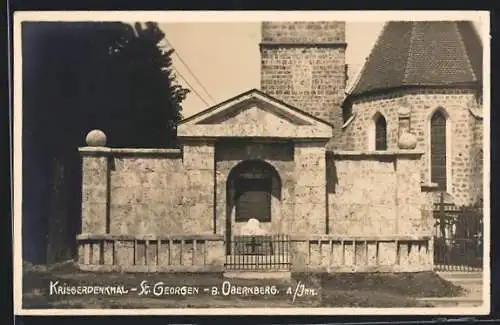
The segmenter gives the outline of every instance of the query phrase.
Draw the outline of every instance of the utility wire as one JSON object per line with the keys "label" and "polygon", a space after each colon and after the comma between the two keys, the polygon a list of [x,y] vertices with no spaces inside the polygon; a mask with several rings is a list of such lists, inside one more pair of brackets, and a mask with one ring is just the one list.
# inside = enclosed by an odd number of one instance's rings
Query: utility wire
{"label": "utility wire", "polygon": [[174,68],[175,71],[187,85],[207,106],[211,106],[210,105],[197,91],[187,80],[178,70]]}
{"label": "utility wire", "polygon": [[[195,80],[201,87],[208,96],[212,101],[215,105],[216,102],[204,86],[194,73],[192,71],[190,68],[177,51],[174,51],[174,53],[178,58],[182,64],[186,67],[187,71],[192,75]],[[172,43],[168,40],[166,36],[164,38],[168,45],[169,46],[175,49],[175,48]]]}

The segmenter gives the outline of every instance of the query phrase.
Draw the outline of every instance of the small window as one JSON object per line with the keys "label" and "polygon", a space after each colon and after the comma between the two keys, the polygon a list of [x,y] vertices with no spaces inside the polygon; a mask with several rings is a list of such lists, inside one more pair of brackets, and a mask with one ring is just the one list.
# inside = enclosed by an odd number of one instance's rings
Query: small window
{"label": "small window", "polygon": [[378,115],[375,120],[375,150],[387,150],[387,126],[385,118],[381,115]]}
{"label": "small window", "polygon": [[262,222],[271,222],[271,202],[272,180],[270,177],[262,178],[245,178],[241,177],[236,180],[235,188],[236,192],[235,200],[236,198],[236,222],[246,222],[250,219],[254,218]]}

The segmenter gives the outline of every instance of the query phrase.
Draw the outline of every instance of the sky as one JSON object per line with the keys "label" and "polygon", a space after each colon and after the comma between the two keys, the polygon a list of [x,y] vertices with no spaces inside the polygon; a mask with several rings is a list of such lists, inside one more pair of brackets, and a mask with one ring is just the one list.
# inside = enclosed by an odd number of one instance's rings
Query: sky
{"label": "sky", "polygon": [[[260,54],[259,50],[260,34],[260,23],[247,23],[164,23],[159,25],[165,34],[165,42],[175,49],[176,53],[173,57],[173,64],[179,83],[187,88],[195,89],[199,96],[192,90],[182,105],[184,118],[192,115],[202,110],[253,88],[260,88]],[[346,40],[348,44],[346,52],[346,63],[352,67],[350,75],[359,70],[374,44],[383,26],[382,22],[359,23],[346,23]]]}
{"label": "sky", "polygon": [[[187,117],[216,104],[253,88],[260,88],[260,57],[259,46],[260,36],[260,22],[250,22],[234,23],[228,22],[210,23],[163,23],[159,25],[165,34],[165,43],[174,48],[176,52],[173,56],[173,64],[179,83],[187,88],[192,89],[183,103],[183,117]],[[355,80],[357,74],[364,63],[384,26],[384,22],[346,22],[346,62],[349,66],[349,78],[348,85]]]}

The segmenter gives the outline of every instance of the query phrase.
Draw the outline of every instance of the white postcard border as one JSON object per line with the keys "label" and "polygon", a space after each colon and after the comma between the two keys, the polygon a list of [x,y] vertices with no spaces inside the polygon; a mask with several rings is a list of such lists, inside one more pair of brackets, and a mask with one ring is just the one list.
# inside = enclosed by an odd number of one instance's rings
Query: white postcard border
{"label": "white postcard border", "polygon": [[[13,77],[14,93],[14,106],[12,110],[14,123],[13,172],[14,179],[13,196],[13,236],[14,314],[19,315],[57,316],[62,315],[249,315],[328,315],[481,315],[490,313],[490,157],[490,16],[488,11],[243,11],[125,11],[94,12],[89,11],[19,11],[14,13],[13,29],[14,61]],[[21,22],[26,21],[118,21],[129,22],[142,21],[171,22],[255,22],[264,20],[281,21],[298,20],[305,21],[338,20],[353,22],[379,22],[393,20],[471,20],[481,22],[481,35],[484,41],[483,46],[483,89],[484,99],[483,124],[484,128],[483,147],[484,238],[483,281],[483,303],[482,307],[466,308],[253,308],[212,308],[208,309],[190,308],[146,309],[22,309],[22,233],[21,229],[22,203],[22,66],[21,45]]]}

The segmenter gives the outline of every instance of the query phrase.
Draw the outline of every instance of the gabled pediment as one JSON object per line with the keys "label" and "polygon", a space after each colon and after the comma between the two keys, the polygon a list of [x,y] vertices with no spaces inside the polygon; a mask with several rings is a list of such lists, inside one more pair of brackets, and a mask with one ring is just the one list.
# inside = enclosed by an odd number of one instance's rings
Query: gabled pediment
{"label": "gabled pediment", "polygon": [[199,113],[180,122],[178,129],[178,137],[258,137],[281,138],[330,138],[332,134],[332,126],[326,122],[261,92],[255,89],[244,93]]}
{"label": "gabled pediment", "polygon": [[259,121],[271,123],[276,122],[284,123],[292,125],[311,125],[311,122],[290,113],[281,111],[274,106],[264,104],[257,102],[253,103],[251,102],[245,102],[240,105],[236,105],[226,110],[205,118],[196,124],[237,124],[252,121]]}

